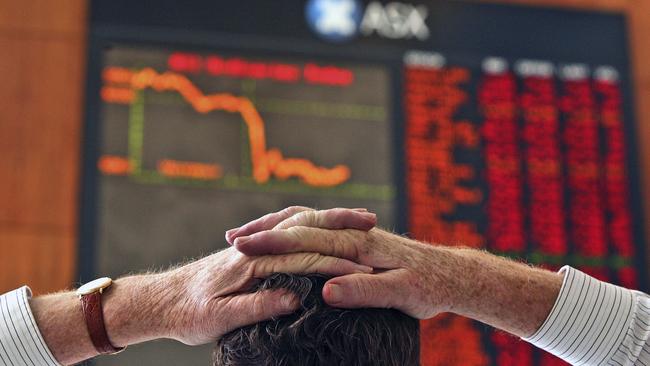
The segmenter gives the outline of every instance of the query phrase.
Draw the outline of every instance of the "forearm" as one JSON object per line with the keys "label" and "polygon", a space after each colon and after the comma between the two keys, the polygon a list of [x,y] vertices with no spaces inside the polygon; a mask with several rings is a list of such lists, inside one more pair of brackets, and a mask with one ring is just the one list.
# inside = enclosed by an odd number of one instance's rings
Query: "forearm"
{"label": "forearm", "polygon": [[495,256],[484,251],[468,249],[444,248],[455,263],[452,276],[456,278],[451,292],[455,295],[451,311],[458,314],[474,319],[521,337],[530,336],[540,327],[549,314],[558,296],[563,280],[563,275]]}
{"label": "forearm", "polygon": [[[118,348],[166,336],[166,326],[162,321],[168,317],[163,316],[168,291],[161,275],[142,275],[122,278],[116,281],[103,295],[102,302],[106,330],[112,344]],[[98,355],[89,337],[78,296],[73,292],[64,292],[31,299],[30,305],[40,331],[45,341],[57,360],[63,364],[73,364]]]}

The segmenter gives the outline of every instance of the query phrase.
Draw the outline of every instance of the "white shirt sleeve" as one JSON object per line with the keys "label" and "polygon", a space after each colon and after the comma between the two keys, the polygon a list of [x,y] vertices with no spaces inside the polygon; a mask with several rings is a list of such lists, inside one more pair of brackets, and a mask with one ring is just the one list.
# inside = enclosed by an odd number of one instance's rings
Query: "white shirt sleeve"
{"label": "white shirt sleeve", "polygon": [[564,273],[564,281],[555,304],[548,317],[537,332],[524,340],[561,358],[574,365],[639,365],[650,366],[650,297],[643,293],[627,289],[597,280],[573,268],[566,266],[559,271]]}
{"label": "white shirt sleeve", "polygon": [[26,286],[0,296],[0,366],[60,366],[48,348],[37,326],[28,301],[31,297],[31,290]]}

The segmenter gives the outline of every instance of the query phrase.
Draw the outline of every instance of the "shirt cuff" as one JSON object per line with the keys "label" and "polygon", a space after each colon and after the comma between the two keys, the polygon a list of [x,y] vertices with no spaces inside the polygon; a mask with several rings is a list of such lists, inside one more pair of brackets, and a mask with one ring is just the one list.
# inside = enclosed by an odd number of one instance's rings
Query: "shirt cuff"
{"label": "shirt cuff", "polygon": [[37,326],[28,301],[31,297],[31,290],[25,286],[18,289],[0,296],[0,360],[10,365],[60,366],[47,346]]}
{"label": "shirt cuff", "polygon": [[613,353],[618,349],[625,336],[632,316],[634,301],[634,296],[632,291],[607,283],[595,279],[569,266],[565,266],[559,271],[564,274],[564,280],[558,297],[548,317],[539,329],[531,336],[523,339],[544,350],[574,365],[591,364],[596,365],[612,357]]}

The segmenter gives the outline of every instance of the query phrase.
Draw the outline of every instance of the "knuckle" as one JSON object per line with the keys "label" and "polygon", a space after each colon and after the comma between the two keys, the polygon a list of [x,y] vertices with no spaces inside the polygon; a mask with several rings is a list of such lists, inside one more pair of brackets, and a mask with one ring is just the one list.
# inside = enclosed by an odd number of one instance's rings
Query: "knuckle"
{"label": "knuckle", "polygon": [[322,257],[320,254],[316,253],[308,253],[303,255],[302,261],[305,269],[312,269],[318,266],[318,265],[321,261]]}
{"label": "knuckle", "polygon": [[286,233],[291,237],[297,240],[304,236],[305,232],[305,228],[301,226],[292,226],[286,229]]}
{"label": "knuckle", "polygon": [[288,217],[283,221],[276,226],[280,229],[285,229],[297,226],[310,226],[313,220],[313,216],[315,211],[311,210],[302,210]]}
{"label": "knuckle", "polygon": [[342,208],[336,208],[331,210],[332,222],[336,225],[342,228],[349,227],[354,227],[358,226],[360,216],[359,212],[350,209]]}
{"label": "knuckle", "polygon": [[340,236],[333,238],[331,244],[334,249],[337,253],[344,253],[345,257],[350,257],[355,259],[359,259],[363,258],[364,248],[366,244],[362,233],[359,233],[353,230],[343,230]]}
{"label": "knuckle", "polygon": [[268,220],[275,217],[282,212],[271,212],[273,213],[268,213],[262,216],[261,219],[264,220]]}
{"label": "knuckle", "polygon": [[330,226],[332,227],[336,227],[340,226],[343,213],[338,209],[337,208],[328,210],[322,212],[322,218],[321,216],[322,225]]}
{"label": "knuckle", "polygon": [[271,220],[278,214],[276,213],[270,213],[264,215],[257,220],[256,220],[252,223],[258,223],[264,225],[270,220]]}
{"label": "knuckle", "polygon": [[264,273],[267,268],[267,265],[265,261],[259,258],[251,258],[246,260],[243,264],[246,269],[247,278],[251,278],[256,277],[260,273]]}
{"label": "knuckle", "polygon": [[318,211],[305,211],[296,216],[300,216],[298,220],[299,220],[298,226],[319,226],[319,215]]}
{"label": "knuckle", "polygon": [[264,315],[265,309],[265,303],[264,303],[262,295],[258,293],[253,297],[251,305],[251,311],[255,318],[259,318]]}
{"label": "knuckle", "polygon": [[294,257],[291,258],[292,263],[291,266],[292,269],[298,272],[305,273],[318,272],[323,269],[324,265],[323,256],[319,254],[315,253],[302,253]]}
{"label": "knuckle", "polygon": [[304,221],[303,217],[305,216],[305,212],[300,212],[286,219],[281,223],[278,225],[285,228],[289,228],[297,226],[301,226],[302,221]]}
{"label": "knuckle", "polygon": [[334,257],[329,259],[329,266],[334,269],[342,270],[350,268],[349,267],[349,261],[340,258]]}
{"label": "knuckle", "polygon": [[238,256],[233,258],[233,265],[238,268],[247,273],[250,271],[254,272],[254,271],[259,265],[259,261],[255,258],[247,256],[243,254],[238,254]]}
{"label": "knuckle", "polygon": [[281,211],[282,212],[288,215],[294,215],[298,213],[303,211],[310,210],[310,209],[304,206],[290,206]]}
{"label": "knuckle", "polygon": [[375,238],[370,234],[364,234],[360,237],[356,237],[354,241],[356,244],[357,250],[360,256],[368,256],[371,252],[376,243]]}
{"label": "knuckle", "polygon": [[342,208],[335,208],[328,210],[332,216],[337,217],[342,217],[349,214],[353,214],[355,212],[348,209]]}
{"label": "knuckle", "polygon": [[249,257],[239,251],[234,247],[230,247],[224,250],[223,251],[223,252],[229,260],[230,263],[238,264],[243,262],[244,261]]}
{"label": "knuckle", "polygon": [[289,271],[291,267],[291,263],[288,263],[286,256],[275,256],[271,257],[262,257],[256,258],[251,261],[251,265],[249,265],[247,275],[248,273],[250,279],[257,278],[263,278],[268,276],[273,273],[281,272],[285,272]]}

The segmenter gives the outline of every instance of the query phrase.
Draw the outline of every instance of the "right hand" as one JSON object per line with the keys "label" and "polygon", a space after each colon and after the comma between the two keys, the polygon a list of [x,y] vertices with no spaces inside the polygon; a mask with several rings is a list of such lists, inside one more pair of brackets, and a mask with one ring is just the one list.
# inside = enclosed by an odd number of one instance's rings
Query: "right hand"
{"label": "right hand", "polygon": [[378,229],[366,231],[345,229],[341,230],[321,229],[318,225],[328,213],[324,211],[302,211],[291,216],[276,214],[266,215],[265,221],[274,225],[253,224],[256,230],[244,230],[244,235],[240,232],[229,235],[229,239],[239,251],[250,256],[304,252],[312,252],[345,259],[375,268],[372,274],[361,273],[345,275],[330,279],[323,288],[323,296],[326,302],[333,306],[347,308],[364,307],[395,308],[414,317],[422,319],[430,318],[440,312],[453,310],[453,298],[455,278],[453,274],[453,256],[450,249],[425,244]]}

